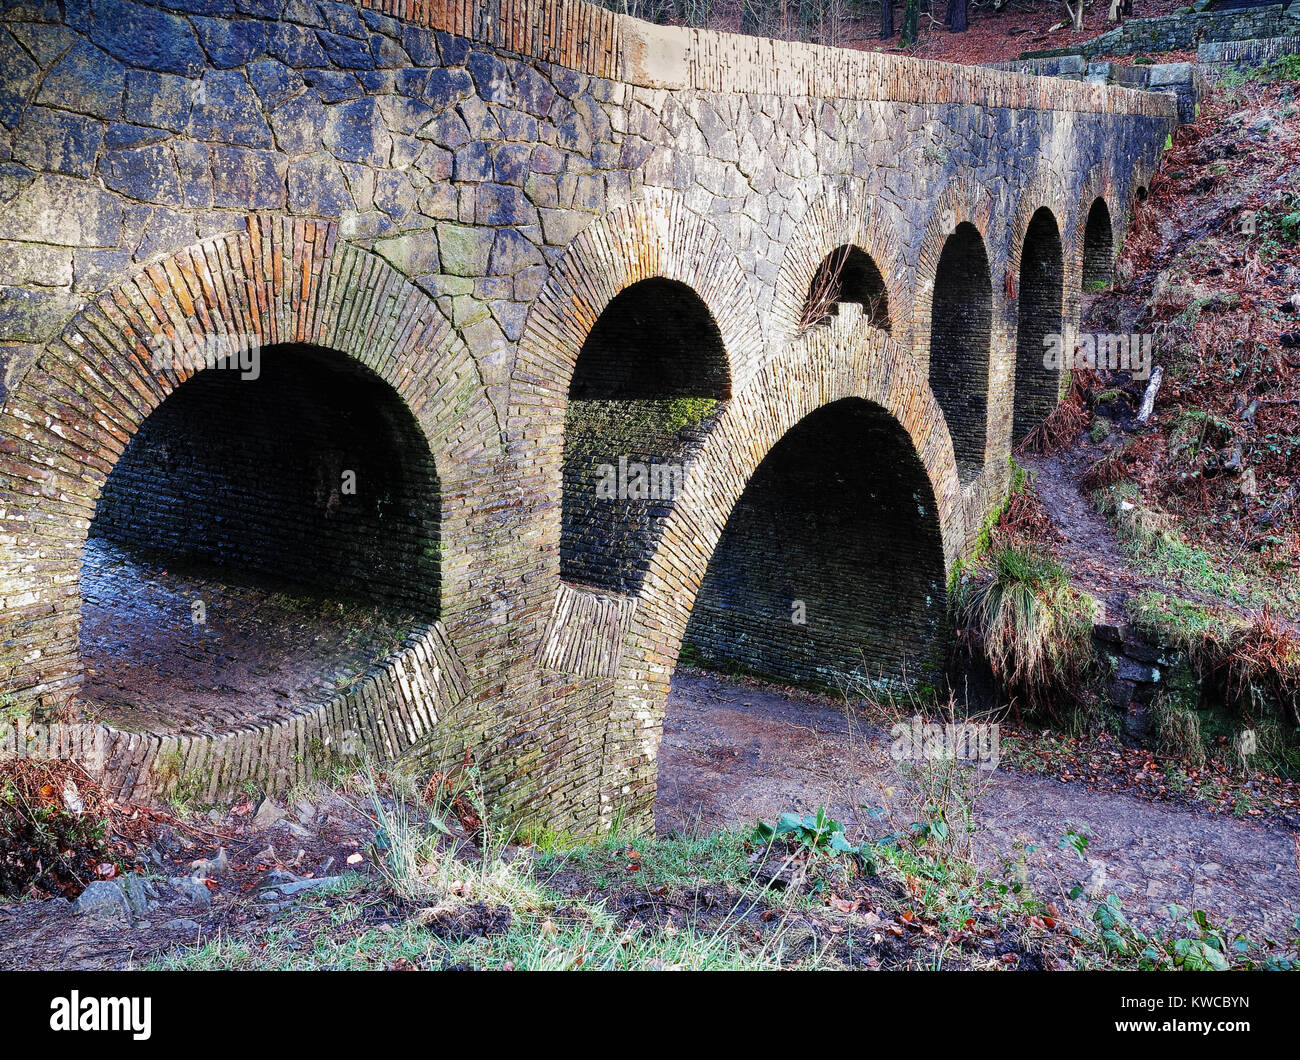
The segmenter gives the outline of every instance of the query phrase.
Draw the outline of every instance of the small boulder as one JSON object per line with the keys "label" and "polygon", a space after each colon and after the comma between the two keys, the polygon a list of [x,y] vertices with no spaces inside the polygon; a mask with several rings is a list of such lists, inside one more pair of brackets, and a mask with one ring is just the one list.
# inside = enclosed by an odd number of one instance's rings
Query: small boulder
{"label": "small boulder", "polygon": [[267,797],[260,805],[252,821],[252,825],[255,830],[263,830],[275,824],[284,819],[285,815],[284,811],[275,803]]}
{"label": "small boulder", "polygon": [[120,883],[114,880],[108,881],[94,881],[88,885],[72,906],[75,914],[101,917],[128,917],[132,909]]}

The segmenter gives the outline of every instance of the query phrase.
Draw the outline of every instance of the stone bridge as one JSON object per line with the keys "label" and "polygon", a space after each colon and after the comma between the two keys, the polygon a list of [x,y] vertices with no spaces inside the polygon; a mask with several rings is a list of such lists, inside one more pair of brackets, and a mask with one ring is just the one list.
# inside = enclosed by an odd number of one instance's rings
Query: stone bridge
{"label": "stone bridge", "polygon": [[[332,762],[362,752],[427,768],[471,755],[497,803],[514,815],[581,832],[650,820],[667,685],[679,657],[820,685],[925,676],[943,649],[948,578],[1008,488],[1010,446],[1056,402],[1062,378],[1043,367],[1043,336],[1075,323],[1085,291],[1102,281],[1176,120],[1171,97],[1099,85],[640,23],[575,0],[160,0],[15,0],[0,17],[0,263],[0,601],[0,747],[22,754],[74,756],[106,774],[119,794],[211,798],[250,786],[284,789]],[[290,601],[305,593],[343,611],[353,633],[382,611],[385,634],[344,677],[287,688],[300,632]],[[159,680],[151,710],[103,693],[103,681],[129,663]],[[177,572],[215,567],[248,598],[202,575],[168,591]],[[178,666],[201,657],[190,685],[166,684]],[[231,685],[245,655],[257,658],[249,685]]]}

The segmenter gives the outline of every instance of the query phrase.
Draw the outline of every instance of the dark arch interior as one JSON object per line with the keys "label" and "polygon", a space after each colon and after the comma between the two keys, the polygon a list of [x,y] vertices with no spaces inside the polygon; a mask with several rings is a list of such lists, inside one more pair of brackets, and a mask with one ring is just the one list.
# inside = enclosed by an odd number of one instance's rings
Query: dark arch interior
{"label": "dark arch interior", "polygon": [[636,593],[648,566],[660,528],[683,481],[686,465],[702,444],[730,393],[729,369],[721,335],[706,305],[688,285],[657,277],[630,285],[611,300],[591,331],[577,358],[565,420],[561,549],[561,575],[567,582],[619,593]]}
{"label": "dark arch interior", "polygon": [[861,399],[846,399],[819,409],[792,428],[762,461],[730,516],[708,566],[685,635],[683,658],[713,668],[744,672],[784,681],[838,689],[853,681],[933,676],[941,650],[945,611],[945,581],[941,531],[929,479],[904,428],[881,407]]}
{"label": "dark arch interior", "polygon": [[255,372],[210,367],[185,381],[144,421],[109,475],[92,520],[82,575],[82,654],[87,674],[87,696],[154,727],[217,729],[223,722],[270,716],[317,698],[394,648],[412,624],[437,617],[439,604],[439,484],[428,445],[411,412],[391,387],[353,359],[331,350],[285,344],[261,349]]}
{"label": "dark arch interior", "polygon": [[983,239],[973,224],[962,222],[944,244],[935,278],[930,333],[930,385],[944,414],[953,442],[958,471],[963,483],[975,478],[983,466],[987,427],[987,393],[992,321],[992,287],[989,262]]}
{"label": "dark arch interior", "polygon": [[868,324],[889,331],[891,327],[886,286],[882,274],[872,258],[860,248],[851,244],[836,248],[820,264],[813,277],[801,316],[801,325],[807,327],[828,324],[844,302],[861,305],[864,318]]}
{"label": "dark arch interior", "polygon": [[1013,425],[1013,442],[1018,442],[1051,411],[1058,399],[1059,372],[1045,365],[1045,337],[1062,333],[1063,257],[1058,226],[1050,210],[1041,207],[1032,217],[1026,233],[1020,266],[1016,370]]}
{"label": "dark arch interior", "polygon": [[1108,284],[1112,277],[1113,239],[1110,212],[1103,198],[1098,197],[1090,207],[1085,226],[1082,282],[1085,290],[1092,290]]}

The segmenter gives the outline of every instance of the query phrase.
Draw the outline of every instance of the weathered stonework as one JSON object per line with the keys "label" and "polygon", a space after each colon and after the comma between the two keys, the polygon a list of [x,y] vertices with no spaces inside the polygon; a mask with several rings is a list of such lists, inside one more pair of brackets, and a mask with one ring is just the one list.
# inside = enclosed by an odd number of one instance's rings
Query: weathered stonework
{"label": "weathered stonework", "polygon": [[[196,776],[210,798],[252,780],[283,788],[346,745],[422,767],[469,750],[503,809],[575,831],[649,822],[665,691],[716,546],[764,457],[804,418],[841,401],[871,412],[886,462],[911,461],[928,539],[914,584],[940,586],[1006,488],[1014,412],[1031,386],[1015,372],[1020,266],[1031,218],[1047,210],[1060,237],[1063,321],[1077,321],[1089,213],[1101,198],[1118,248],[1137,188],[1147,185],[1176,117],[1172,98],[1102,85],[646,25],[573,0],[377,0],[357,6],[308,0],[169,0],[166,9],[128,0],[31,0],[0,15],[0,280],[0,696],[48,710],[75,706],[80,681],[78,573],[82,548],[107,478],[142,425],[192,373],[152,365],[158,336],[191,350],[216,334],[240,342],[321,347],[353,360],[408,407],[436,474],[439,540],[436,614],[354,689],[280,722],[219,737],[126,733],[107,724],[5,722],[0,747],[26,755],[73,754],[108,772],[122,795],[164,794]],[[725,386],[689,457],[682,493],[647,521],[637,587],[613,592],[567,583],[562,575],[565,424],[579,355],[602,314],[634,283],[682,284],[706,309],[725,356]],[[941,403],[930,339],[943,249],[961,224],[972,227],[988,261],[988,354],[960,367],[982,389],[984,421],[959,427],[976,440],[960,470]],[[810,285],[830,252],[848,245],[868,254],[888,295],[888,335],[848,303],[817,327],[800,327]],[[887,610],[889,589],[865,570],[859,597]]]}

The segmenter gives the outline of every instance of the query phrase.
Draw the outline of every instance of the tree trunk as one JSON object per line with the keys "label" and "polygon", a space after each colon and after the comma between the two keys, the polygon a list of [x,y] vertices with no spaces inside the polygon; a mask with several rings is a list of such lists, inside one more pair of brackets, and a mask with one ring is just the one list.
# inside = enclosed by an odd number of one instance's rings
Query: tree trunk
{"label": "tree trunk", "polygon": [[918,37],[918,32],[920,0],[907,0],[900,34],[900,46],[906,48],[916,44]]}
{"label": "tree trunk", "polygon": [[947,9],[945,22],[949,27],[950,33],[965,32],[968,28],[968,13],[967,0],[949,0]]}
{"label": "tree trunk", "polygon": [[881,0],[881,15],[880,32],[879,36],[881,40],[889,40],[894,34],[893,8],[891,0]]}

